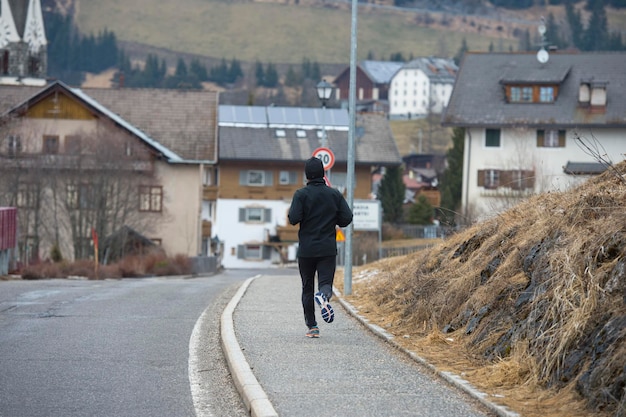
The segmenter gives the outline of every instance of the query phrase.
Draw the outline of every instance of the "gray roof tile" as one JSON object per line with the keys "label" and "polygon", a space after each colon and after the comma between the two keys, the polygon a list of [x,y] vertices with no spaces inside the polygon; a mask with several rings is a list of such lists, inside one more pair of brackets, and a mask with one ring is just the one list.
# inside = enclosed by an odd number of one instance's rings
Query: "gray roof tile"
{"label": "gray roof tile", "polygon": [[[460,68],[450,100],[442,119],[444,126],[478,126],[482,127],[519,126],[529,126],[540,127],[546,126],[573,127],[626,126],[626,53],[571,53],[557,52],[551,53],[549,61],[545,64],[539,63],[534,53],[466,53]],[[540,83],[562,79],[557,99],[554,103],[505,103],[503,82],[519,81]],[[587,80],[592,77],[599,81],[607,81],[607,102],[606,111],[593,113],[578,105],[578,92],[581,80]]]}
{"label": "gray roof tile", "polygon": [[82,89],[85,93],[138,128],[145,132],[152,138],[173,151],[184,159],[190,161],[215,161],[216,157],[215,137],[216,133],[218,93],[209,91],[202,91],[154,89]]}
{"label": "gray roof tile", "polygon": [[[251,127],[226,125],[219,128],[219,160],[274,161],[303,161],[311,157],[314,150],[321,146],[317,133],[321,126],[314,128],[307,128],[294,126],[290,127],[279,126]],[[384,115],[372,114],[361,114],[357,116],[355,140],[355,163],[373,165],[396,165],[402,162],[387,119]],[[336,161],[346,163],[348,154],[348,130],[326,129],[328,145],[334,153]],[[285,137],[277,137],[276,132],[279,129],[284,131]],[[298,137],[298,131],[304,132],[305,137]]]}

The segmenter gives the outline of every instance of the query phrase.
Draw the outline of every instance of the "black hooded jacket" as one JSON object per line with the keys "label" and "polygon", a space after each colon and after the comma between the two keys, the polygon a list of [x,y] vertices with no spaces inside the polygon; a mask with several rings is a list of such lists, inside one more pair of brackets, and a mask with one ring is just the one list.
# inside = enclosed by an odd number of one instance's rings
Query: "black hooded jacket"
{"label": "black hooded jacket", "polygon": [[345,227],[349,225],[353,218],[352,212],[342,194],[337,189],[326,186],[324,178],[314,178],[309,180],[306,186],[296,191],[293,197],[288,215],[289,221],[292,225],[300,224],[298,235],[299,239],[298,257],[314,257],[333,256],[337,255],[336,234],[336,226]]}

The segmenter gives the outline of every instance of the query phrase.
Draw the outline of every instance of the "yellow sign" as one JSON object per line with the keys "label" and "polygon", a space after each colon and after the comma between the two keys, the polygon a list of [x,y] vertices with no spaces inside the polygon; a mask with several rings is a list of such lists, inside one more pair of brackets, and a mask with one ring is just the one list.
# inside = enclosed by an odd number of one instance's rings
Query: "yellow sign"
{"label": "yellow sign", "polygon": [[337,228],[336,231],[336,241],[341,242],[345,241],[345,236],[341,229]]}

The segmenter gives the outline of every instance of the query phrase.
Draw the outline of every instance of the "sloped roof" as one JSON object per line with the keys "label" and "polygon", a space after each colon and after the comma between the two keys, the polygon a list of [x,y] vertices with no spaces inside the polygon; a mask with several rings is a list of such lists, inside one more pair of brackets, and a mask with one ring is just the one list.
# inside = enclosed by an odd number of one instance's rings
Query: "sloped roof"
{"label": "sloped roof", "polygon": [[216,161],[216,141],[218,93],[210,91],[197,91],[157,89],[125,89],[82,89],[83,92],[145,133],[151,138],[180,156],[185,162],[202,161]]}
{"label": "sloped roof", "polygon": [[395,73],[404,65],[402,62],[386,61],[380,61],[366,60],[361,62],[359,66],[368,76],[372,81],[378,84],[389,84]]}
{"label": "sloped roof", "polygon": [[[313,126],[308,125],[296,126],[271,126],[267,124],[262,127],[227,124],[219,126],[219,161],[226,160],[253,161],[303,161],[311,157],[314,150],[321,146],[318,134],[321,128],[321,124]],[[359,114],[356,121],[355,144],[355,163],[373,165],[396,165],[402,162],[387,119],[384,115],[372,114]],[[328,145],[332,150],[336,161],[346,163],[348,152],[348,129],[337,130],[326,129]],[[277,136],[277,130],[281,130],[281,136]],[[344,112],[348,114],[346,110],[336,110]]]}
{"label": "sloped roof", "polygon": [[402,70],[419,69],[433,82],[446,83],[453,83],[459,69],[452,59],[432,57],[420,57],[409,62],[402,66]]}
{"label": "sloped roof", "polygon": [[[534,53],[466,53],[462,62],[449,103],[443,115],[442,121],[445,126],[476,126],[483,127],[522,126],[543,127],[547,126],[568,128],[581,127],[626,127],[626,53],[610,52],[586,53],[571,53],[557,52],[551,54],[547,63],[543,64],[539,63]],[[506,103],[503,84],[515,81],[540,84],[549,81],[555,82],[562,79],[556,101],[552,103]],[[578,92],[581,80],[591,79],[606,82],[607,102],[605,112],[591,112],[578,105]]]}
{"label": "sloped roof", "polygon": [[10,86],[0,85],[0,114],[3,114],[43,94],[49,89],[59,86],[75,96],[94,109],[135,135],[162,154],[171,162],[187,163],[201,161],[216,162],[216,142],[218,94],[216,92],[155,89],[83,89],[71,88],[57,81],[45,87]]}

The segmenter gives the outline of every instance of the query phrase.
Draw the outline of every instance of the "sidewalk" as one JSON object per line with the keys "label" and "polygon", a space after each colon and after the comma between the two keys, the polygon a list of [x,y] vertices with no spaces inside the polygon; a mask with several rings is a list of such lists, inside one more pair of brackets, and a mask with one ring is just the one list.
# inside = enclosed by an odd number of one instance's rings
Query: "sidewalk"
{"label": "sidewalk", "polygon": [[335,311],[335,321],[330,324],[323,322],[317,312],[321,335],[318,340],[304,337],[306,331],[300,299],[300,278],[295,270],[293,275],[273,276],[265,275],[252,278],[245,282],[222,314],[222,345],[236,385],[252,416],[315,417],[413,416],[446,417],[511,416],[516,415],[484,401],[482,394],[447,375],[448,382],[437,372],[420,364],[375,334],[379,329],[364,326],[343,308],[336,295],[331,301]]}

